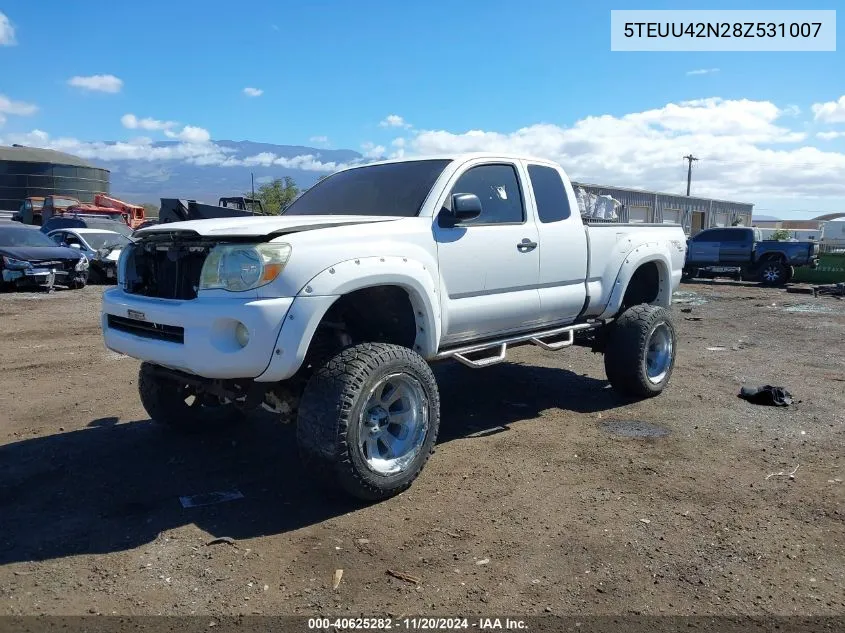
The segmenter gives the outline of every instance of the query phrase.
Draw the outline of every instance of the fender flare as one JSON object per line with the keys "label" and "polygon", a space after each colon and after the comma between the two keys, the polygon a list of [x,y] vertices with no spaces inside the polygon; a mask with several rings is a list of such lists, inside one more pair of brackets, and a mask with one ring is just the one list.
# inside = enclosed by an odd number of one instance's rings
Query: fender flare
{"label": "fender flare", "polygon": [[657,297],[653,304],[669,308],[671,301],[673,288],[677,285],[675,278],[680,282],[681,272],[673,273],[670,257],[665,251],[665,245],[658,242],[646,242],[630,250],[626,255],[621,265],[614,284],[609,301],[603,312],[596,318],[601,319],[611,318],[616,315],[621,307],[630,282],[637,270],[644,264],[652,262],[656,263],[659,275],[659,284]]}
{"label": "fender flare", "polygon": [[373,256],[352,259],[339,262],[317,274],[302,287],[297,296],[307,297],[324,296],[340,297],[355,291],[378,286],[398,286],[407,292],[414,311],[416,322],[416,337],[413,350],[428,360],[436,355],[442,333],[441,312],[438,290],[433,273],[426,264],[407,257],[393,256]]}

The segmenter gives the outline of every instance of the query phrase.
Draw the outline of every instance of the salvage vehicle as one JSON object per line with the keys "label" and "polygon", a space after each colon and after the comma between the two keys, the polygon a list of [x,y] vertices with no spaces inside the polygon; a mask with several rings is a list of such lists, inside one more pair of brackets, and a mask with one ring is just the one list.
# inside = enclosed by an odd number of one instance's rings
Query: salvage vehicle
{"label": "salvage vehicle", "polygon": [[59,246],[53,241],[34,227],[12,222],[0,225],[0,285],[7,288],[45,285],[49,287],[56,285],[63,285],[75,289],[83,288],[87,283],[89,263],[86,257],[76,249]]}
{"label": "salvage vehicle", "polygon": [[41,212],[44,202],[44,197],[27,197],[22,203],[18,211],[12,216],[12,220],[26,224],[32,224],[41,225]]}
{"label": "salvage vehicle", "polygon": [[236,197],[220,197],[216,206],[188,199],[161,198],[158,220],[160,224],[214,218],[261,216],[266,215],[260,200],[236,196]]}
{"label": "salvage vehicle", "polygon": [[685,280],[700,277],[712,278],[726,275],[748,280],[755,280],[769,286],[779,286],[788,283],[794,275],[795,267],[804,266],[817,268],[819,260],[819,244],[814,242],[792,242],[773,240],[763,240],[759,229],[752,227],[708,228],[689,239],[686,262],[683,271]]}
{"label": "salvage vehicle", "polygon": [[212,413],[236,416],[262,405],[295,422],[302,465],[316,478],[365,501],[387,498],[409,488],[433,452],[441,417],[439,390],[429,363],[450,359],[477,370],[505,361],[509,348],[530,343],[552,352],[578,344],[603,353],[608,382],[623,395],[642,399],[662,393],[673,371],[678,340],[668,307],[680,282],[685,253],[685,233],[678,225],[593,224],[581,218],[570,179],[558,164],[543,159],[475,154],[378,162],[341,169],[310,188],[279,216],[226,218],[170,223],[142,229],[120,257],[117,287],[104,292],[101,314],[105,347],[141,360],[138,386],[141,402],[152,419],[174,428],[198,430],[212,421]]}
{"label": "salvage vehicle", "polygon": [[93,283],[116,282],[117,262],[122,249],[132,241],[118,232],[94,228],[69,228],[51,231],[46,235],[59,245],[80,250],[89,261],[89,275],[88,282]]}
{"label": "salvage vehicle", "polygon": [[80,213],[74,213],[51,217],[40,229],[46,234],[54,231],[58,229],[81,228],[100,229],[119,233],[126,237],[131,238],[134,232],[133,229],[120,219],[113,219],[107,214],[97,214],[91,215]]}

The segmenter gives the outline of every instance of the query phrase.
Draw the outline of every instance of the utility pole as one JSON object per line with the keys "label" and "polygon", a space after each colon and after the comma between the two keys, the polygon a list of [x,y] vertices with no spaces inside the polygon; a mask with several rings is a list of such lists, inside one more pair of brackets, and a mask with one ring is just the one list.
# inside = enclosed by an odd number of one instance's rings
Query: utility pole
{"label": "utility pole", "polygon": [[691,182],[691,177],[692,165],[693,161],[700,160],[691,154],[683,157],[688,161],[687,189],[686,194],[688,198],[690,196]]}
{"label": "utility pole", "polygon": [[251,171],[252,195],[253,200],[255,198],[254,179],[254,175]]}

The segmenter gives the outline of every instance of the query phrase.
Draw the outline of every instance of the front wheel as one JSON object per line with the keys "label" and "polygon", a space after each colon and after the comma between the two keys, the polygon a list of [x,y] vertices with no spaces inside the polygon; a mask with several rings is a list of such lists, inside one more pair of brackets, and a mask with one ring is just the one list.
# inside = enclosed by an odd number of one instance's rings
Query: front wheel
{"label": "front wheel", "polygon": [[138,387],[141,403],[152,420],[162,426],[182,432],[193,433],[213,428],[223,423],[244,418],[246,412],[235,404],[199,390],[193,386],[159,372],[154,364],[143,362],[139,371]]}
{"label": "front wheel", "polygon": [[641,304],[627,309],[611,325],[604,357],[606,374],[614,390],[627,396],[647,398],[660,394],[667,386],[673,370],[676,351],[676,333],[668,311],[664,307]]}
{"label": "front wheel", "polygon": [[364,343],[348,347],[328,359],[310,377],[299,404],[297,427],[297,440],[303,464],[314,477],[357,498],[367,501],[377,501],[397,495],[408,488],[420,473],[433,451],[439,429],[440,415],[439,393],[433,373],[424,359],[410,349],[385,343]]}

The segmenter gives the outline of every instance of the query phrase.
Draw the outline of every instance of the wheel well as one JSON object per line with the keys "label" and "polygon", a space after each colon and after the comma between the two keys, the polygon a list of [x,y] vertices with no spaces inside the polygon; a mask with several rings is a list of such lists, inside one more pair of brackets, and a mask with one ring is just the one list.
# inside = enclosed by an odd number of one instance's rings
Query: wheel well
{"label": "wheel well", "polygon": [[623,299],[622,306],[622,311],[628,307],[644,303],[651,304],[656,302],[659,298],[661,286],[661,275],[657,263],[652,261],[642,264],[635,272],[630,280]]}
{"label": "wheel well", "polygon": [[760,260],[760,263],[768,262],[773,260],[783,262],[781,263],[786,263],[786,256],[782,253],[773,252],[765,254]]}
{"label": "wheel well", "polygon": [[416,323],[414,309],[407,291],[398,286],[375,286],[354,291],[339,298],[326,313],[318,326],[317,332],[328,329],[336,332],[347,338],[347,344],[363,342],[390,343],[413,349],[416,336]]}

